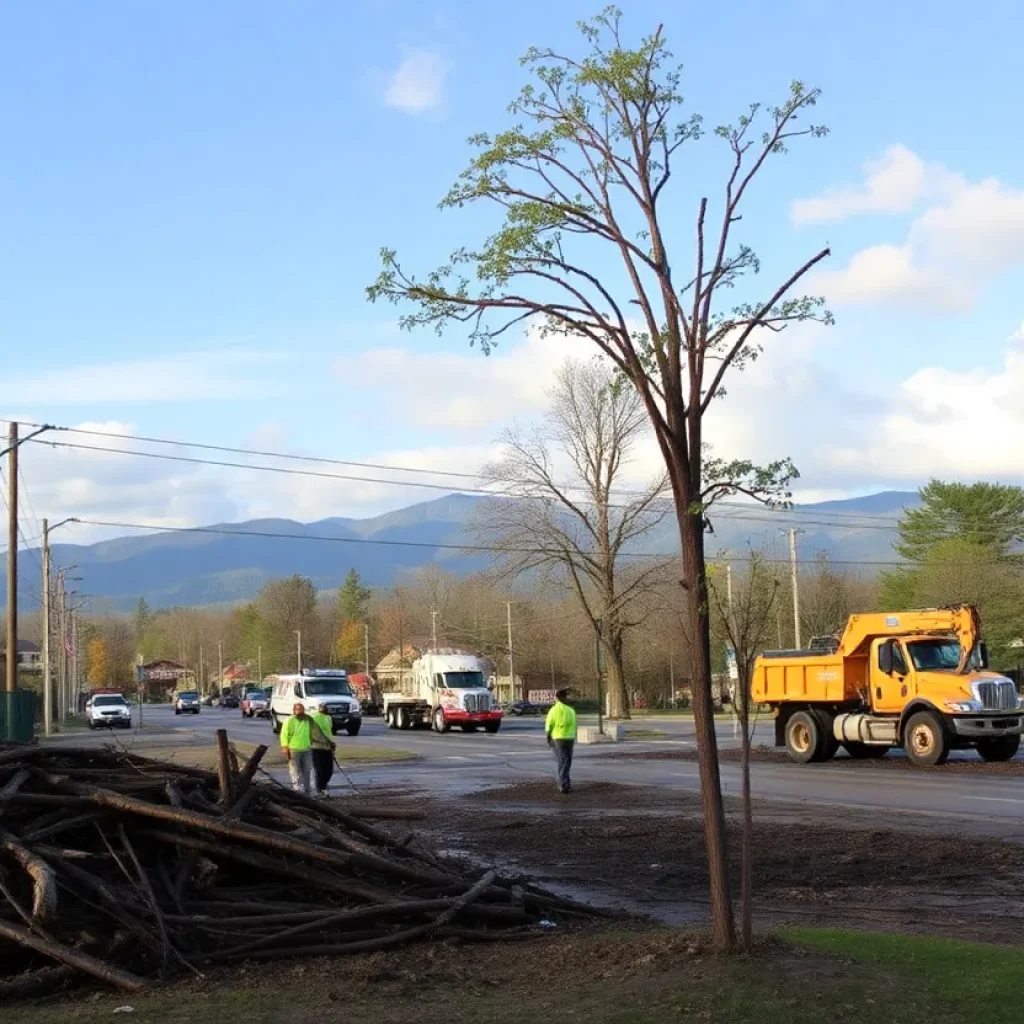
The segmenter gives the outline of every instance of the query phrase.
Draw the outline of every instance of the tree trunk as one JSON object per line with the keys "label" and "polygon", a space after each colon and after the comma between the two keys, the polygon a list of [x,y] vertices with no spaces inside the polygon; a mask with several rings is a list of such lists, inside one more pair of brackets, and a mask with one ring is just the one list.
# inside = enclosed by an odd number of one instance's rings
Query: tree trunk
{"label": "tree trunk", "polygon": [[631,718],[628,696],[625,683],[625,679],[622,636],[602,639],[602,644],[605,667],[605,692],[607,696],[607,710],[609,719],[627,719]]}
{"label": "tree trunk", "polygon": [[753,853],[753,829],[750,778],[750,752],[751,748],[750,719],[750,676],[749,665],[738,665],[738,706],[742,730],[741,745],[741,794],[743,823],[742,827],[741,868],[741,941],[744,950],[749,952],[752,947],[752,875]]}
{"label": "tree trunk", "polygon": [[735,928],[729,888],[726,829],[713,709],[709,610],[703,538],[703,516],[684,510],[678,514],[684,570],[684,614],[691,645],[692,693],[702,804],[709,872],[710,907],[714,942],[718,949],[730,950],[735,947]]}

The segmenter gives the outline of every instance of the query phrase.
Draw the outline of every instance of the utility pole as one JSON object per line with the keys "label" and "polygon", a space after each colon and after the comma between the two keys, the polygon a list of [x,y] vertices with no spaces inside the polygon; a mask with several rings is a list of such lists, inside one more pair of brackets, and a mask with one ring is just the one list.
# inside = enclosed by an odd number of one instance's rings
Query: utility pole
{"label": "utility pole", "polygon": [[670,645],[670,656],[669,660],[670,678],[670,706],[674,706],[676,694],[674,670],[674,645]]}
{"label": "utility pole", "polygon": [[[8,694],[13,694],[17,689],[18,682],[17,659],[17,566],[18,542],[18,424],[12,421],[9,426],[8,474],[8,542],[6,558],[6,668],[5,689]],[[11,697],[7,697],[7,726],[9,734],[12,727],[13,709]]]}
{"label": "utility pole", "polygon": [[598,734],[603,734],[603,717],[604,713],[603,702],[603,669],[602,646],[603,622],[600,618],[596,622],[595,647],[595,655],[597,675]]}
{"label": "utility pole", "polygon": [[258,644],[257,653],[257,675],[258,677],[257,682],[262,686],[263,675],[262,670],[262,646]]}
{"label": "utility pole", "polygon": [[52,735],[53,723],[53,697],[50,648],[51,593],[50,576],[49,525],[45,517],[42,522],[42,596],[43,600],[42,619],[43,698],[44,734],[48,737]]}
{"label": "utility pole", "polygon": [[217,696],[219,696],[224,687],[222,646],[222,642],[218,641],[217,647],[218,651],[218,685]]}
{"label": "utility pole", "polygon": [[437,610],[431,610],[432,626],[432,648],[435,653],[437,650]]}
{"label": "utility pole", "polygon": [[204,655],[204,649],[202,643],[199,646],[198,671],[198,683],[197,687],[200,698],[205,695],[205,678]]}
{"label": "utility pole", "polygon": [[508,655],[510,682],[509,701],[512,702],[516,700],[515,691],[515,680],[513,650],[512,623],[512,604],[510,600],[507,604],[507,631]]}
{"label": "utility pole", "polygon": [[80,663],[77,607],[70,610],[70,620],[72,651],[71,658],[72,669],[71,682],[71,692],[69,696],[69,706],[74,701],[76,713],[78,708],[78,696],[80,689],[80,681],[79,677]]}
{"label": "utility pole", "polygon": [[369,640],[368,623],[363,623],[364,639],[364,658],[365,670],[368,677],[370,676],[369,647]]}
{"label": "utility pole", "polygon": [[791,580],[793,595],[794,629],[795,645],[796,649],[801,649],[800,613],[799,608],[798,581],[797,558],[797,546],[796,537],[798,531],[792,527],[789,531],[791,575]]}
{"label": "utility pole", "polygon": [[59,654],[58,720],[61,724],[65,724],[67,713],[68,671],[68,628],[66,619],[65,568],[58,571],[57,584],[58,612],[58,630],[60,635]]}
{"label": "utility pole", "polygon": [[297,671],[300,675],[302,671],[302,635],[301,630],[294,630],[294,632],[297,637]]}

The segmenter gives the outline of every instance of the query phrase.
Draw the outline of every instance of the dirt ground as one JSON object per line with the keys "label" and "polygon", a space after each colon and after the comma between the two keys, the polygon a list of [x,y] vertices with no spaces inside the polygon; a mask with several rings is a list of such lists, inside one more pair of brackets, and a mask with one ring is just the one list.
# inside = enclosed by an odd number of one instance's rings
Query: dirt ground
{"label": "dirt ground", "polygon": [[342,1021],[349,1024],[546,1024],[553,1020],[585,1021],[589,1024],[667,1024],[686,1020],[724,1024],[817,1024],[823,1019],[854,1023],[863,1021],[865,992],[879,1004],[878,1024],[896,1024],[901,1000],[911,995],[924,1018],[942,1024],[970,1019],[950,1012],[910,974],[769,939],[759,942],[756,959],[711,956],[702,938],[683,931],[622,926],[615,929],[601,928],[518,943],[460,945],[448,942],[340,959],[246,966],[133,996],[96,993],[72,1000],[47,1000],[7,1007],[0,1014],[6,1024],[97,1024],[121,1012],[129,1019],[178,1024],[215,1020],[220,1024],[294,1024],[301,1021]]}
{"label": "dirt ground", "polygon": [[[930,768],[915,766],[906,757],[890,755],[876,760],[856,760],[840,754],[828,762],[799,766],[804,770],[814,771],[863,772],[871,770],[880,771],[905,771],[950,774],[1024,776],[1024,761],[985,762],[975,753],[966,751],[956,754],[944,765]],[[603,758],[652,761],[671,760],[697,761],[696,748],[685,748],[680,750],[662,751],[611,751],[597,755]],[[792,759],[780,748],[759,745],[751,749],[751,763],[760,763],[794,765]],[[737,763],[740,759],[740,749],[731,747],[719,749],[719,760],[724,763]]]}
{"label": "dirt ground", "polygon": [[[819,810],[773,804],[756,809],[754,830],[756,914],[759,925],[804,924],[890,929],[1024,945],[1024,845],[1000,840],[957,836],[931,828],[903,829],[897,819],[845,817],[846,827],[839,827]],[[438,846],[455,854],[496,862],[510,872],[523,871],[574,896],[588,896],[672,923],[700,924],[706,919],[707,867],[699,799],[694,793],[663,795],[612,783],[583,783],[568,798],[557,794],[549,782],[529,782],[485,791],[432,808],[425,826]],[[729,802],[733,880],[738,883],[739,827],[736,802]]]}

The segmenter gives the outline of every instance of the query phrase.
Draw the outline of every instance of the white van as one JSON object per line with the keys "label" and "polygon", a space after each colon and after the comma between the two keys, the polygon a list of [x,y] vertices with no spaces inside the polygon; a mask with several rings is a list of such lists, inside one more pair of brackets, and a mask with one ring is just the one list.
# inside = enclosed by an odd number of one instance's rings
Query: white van
{"label": "white van", "polygon": [[286,674],[265,677],[264,688],[272,688],[270,717],[274,733],[280,733],[284,721],[291,716],[295,703],[302,703],[308,712],[317,710],[321,703],[325,703],[332,722],[332,733],[344,728],[350,737],[358,735],[362,724],[361,705],[348,680],[346,671],[339,669],[304,669],[301,674]]}

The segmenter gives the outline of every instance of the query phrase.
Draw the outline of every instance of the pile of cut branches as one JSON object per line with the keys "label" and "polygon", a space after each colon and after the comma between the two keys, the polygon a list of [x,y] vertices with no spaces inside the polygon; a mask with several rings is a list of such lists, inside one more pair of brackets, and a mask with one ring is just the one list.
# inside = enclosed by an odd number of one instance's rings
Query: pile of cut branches
{"label": "pile of cut branches", "polygon": [[263,746],[243,766],[233,759],[225,734],[220,733],[218,773],[165,763],[108,748],[0,747],[0,997],[65,986],[90,977],[131,992],[160,979],[222,963],[364,952],[433,939],[496,940],[534,936],[544,919],[599,913],[590,907],[557,897],[524,879],[501,877],[494,871],[473,874],[418,845],[412,832],[401,836],[372,823],[372,819],[403,817],[387,808],[344,810],[339,801],[315,801],[273,782],[255,782]]}

